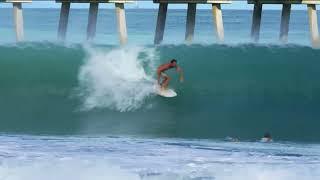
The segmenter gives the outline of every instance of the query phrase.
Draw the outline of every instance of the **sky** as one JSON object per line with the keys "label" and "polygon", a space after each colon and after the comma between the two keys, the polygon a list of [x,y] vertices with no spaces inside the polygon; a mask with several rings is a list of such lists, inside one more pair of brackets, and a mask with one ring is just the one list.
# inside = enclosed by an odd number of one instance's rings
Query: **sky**
{"label": "sky", "polygon": [[[55,1],[35,1],[31,3],[25,3],[23,4],[23,8],[60,8],[60,3],[56,3]],[[222,9],[244,9],[251,10],[253,9],[253,5],[249,4],[248,5],[246,1],[235,1],[231,4],[224,4],[222,5]],[[140,1],[137,3],[127,3],[125,6],[127,9],[140,7],[139,8],[157,9],[159,4],[155,4],[151,1]],[[89,7],[89,3],[72,3],[71,8],[83,8],[87,9]],[[184,4],[169,4],[168,8],[173,9],[186,9],[188,5]],[[282,6],[280,5],[265,5],[264,4],[263,9],[273,9],[280,10]],[[294,10],[306,10],[306,5],[293,5],[292,8]],[[208,9],[212,7],[208,4],[199,4],[196,9]],[[100,8],[114,8],[113,4],[100,3]],[[11,8],[13,4],[9,3],[2,3],[1,5],[0,3],[0,8]]]}

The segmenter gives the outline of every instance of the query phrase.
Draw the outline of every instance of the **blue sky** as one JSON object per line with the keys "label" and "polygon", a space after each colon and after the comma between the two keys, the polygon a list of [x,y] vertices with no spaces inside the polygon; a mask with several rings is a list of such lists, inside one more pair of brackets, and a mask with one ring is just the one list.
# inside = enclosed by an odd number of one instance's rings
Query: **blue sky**
{"label": "blue sky", "polygon": [[[25,8],[60,8],[60,3],[56,3],[53,1],[35,1],[32,3],[24,3],[23,6]],[[222,5],[223,10],[224,9],[253,9],[253,5],[250,5],[245,2],[247,1],[235,1],[231,4]],[[151,1],[139,1],[138,4],[134,3],[130,3],[126,4],[126,8],[134,8],[138,6],[140,8],[154,8],[154,9],[158,8],[158,4],[155,4]],[[88,8],[90,4],[86,3],[73,3],[70,8]],[[185,4],[170,4],[169,7],[171,9],[186,9],[187,5]],[[264,5],[263,9],[281,9],[281,5]],[[293,5],[292,8],[295,9],[300,10],[304,10],[306,9],[306,5]],[[100,3],[100,8],[113,8],[114,6],[115,5],[111,4],[102,3],[101,5]],[[0,6],[2,8],[11,8],[13,4],[9,3],[2,3]],[[198,9],[207,9],[212,7],[210,5],[206,5],[200,4],[199,6],[198,4]]]}

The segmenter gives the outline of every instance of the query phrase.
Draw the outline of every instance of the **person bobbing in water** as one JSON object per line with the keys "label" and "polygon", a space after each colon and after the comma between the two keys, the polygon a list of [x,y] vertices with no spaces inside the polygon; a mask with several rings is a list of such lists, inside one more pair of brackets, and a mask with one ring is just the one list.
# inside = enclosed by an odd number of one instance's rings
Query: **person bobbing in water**
{"label": "person bobbing in water", "polygon": [[181,68],[177,65],[177,60],[175,59],[173,59],[168,63],[160,65],[157,69],[158,83],[161,87],[162,91],[163,90],[167,89],[170,79],[172,79],[164,72],[170,69],[175,68],[176,70],[180,75],[180,82],[183,82],[184,78],[183,76],[183,72]]}

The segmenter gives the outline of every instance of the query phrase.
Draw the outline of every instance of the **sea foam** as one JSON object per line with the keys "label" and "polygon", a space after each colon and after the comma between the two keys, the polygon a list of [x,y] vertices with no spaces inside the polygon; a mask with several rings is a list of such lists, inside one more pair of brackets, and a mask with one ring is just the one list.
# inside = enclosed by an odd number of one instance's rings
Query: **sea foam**
{"label": "sea foam", "polygon": [[88,54],[85,62],[81,68],[78,78],[80,83],[81,91],[84,96],[84,109],[89,110],[96,108],[108,108],[120,111],[130,111],[139,108],[143,103],[146,97],[151,96],[154,90],[153,87],[154,81],[152,72],[148,75],[144,68],[145,66],[149,69],[154,69],[155,53],[153,49],[135,47],[117,48],[107,51],[100,49],[93,49],[88,47],[87,50]]}

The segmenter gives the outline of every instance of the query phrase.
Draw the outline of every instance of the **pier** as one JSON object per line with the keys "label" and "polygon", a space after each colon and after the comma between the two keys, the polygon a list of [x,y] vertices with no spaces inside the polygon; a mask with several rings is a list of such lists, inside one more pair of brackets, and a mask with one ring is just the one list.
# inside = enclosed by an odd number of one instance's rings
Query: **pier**
{"label": "pier", "polygon": [[251,37],[254,42],[258,42],[259,41],[262,10],[263,4],[278,4],[282,5],[282,12],[280,25],[280,29],[279,40],[284,43],[287,43],[288,39],[289,25],[291,10],[291,5],[293,4],[297,4],[306,5],[307,7],[309,23],[310,35],[311,42],[314,47],[319,47],[320,40],[319,39],[319,35],[317,15],[316,6],[318,4],[320,4],[320,0],[248,0],[248,4],[254,4],[254,8],[252,18]]}
{"label": "pier", "polygon": [[59,24],[58,29],[58,39],[62,41],[66,39],[67,28],[68,24],[68,20],[71,3],[88,3],[90,4],[88,17],[87,34],[87,40],[91,42],[94,38],[96,33],[96,29],[97,19],[98,15],[99,3],[114,3],[116,11],[115,11],[117,19],[117,24],[120,44],[122,44],[122,45],[127,43],[127,29],[126,24],[125,13],[124,4],[127,3],[133,2],[134,1],[122,0],[56,0],[57,3],[61,3],[61,7]]}
{"label": "pier", "polygon": [[[291,4],[296,4],[305,5],[307,10],[309,25],[311,44],[315,47],[320,47],[320,41],[316,5],[320,5],[320,0],[247,0],[247,3],[254,5],[252,17],[251,34],[251,38],[253,42],[259,42],[262,13],[264,4],[277,4],[282,5],[281,22],[280,21],[279,40],[283,43],[287,43],[288,39],[291,9]],[[154,0],[152,2],[159,5],[156,25],[155,29],[154,44],[159,44],[163,41],[168,7],[172,4],[187,4],[187,13],[186,22],[185,41],[190,44],[194,38],[194,34],[196,18],[197,4],[206,4],[211,5],[213,23],[216,34],[216,38],[219,42],[223,42],[225,37],[221,4],[231,4],[232,0]],[[86,3],[90,4],[88,13],[87,36],[87,41],[93,41],[95,37],[99,6],[100,3],[113,3],[115,6],[116,22],[120,44],[123,45],[127,43],[128,35],[127,30],[125,10],[125,4],[135,2],[134,0],[55,0],[56,3],[61,3],[59,23],[57,29],[57,36],[58,40],[63,41],[66,39],[67,34],[69,14],[72,3]],[[13,8],[13,20],[15,29],[16,39],[18,42],[24,40],[23,3],[32,3],[32,0],[0,0],[3,3],[11,3]]]}
{"label": "pier", "polygon": [[166,18],[168,6],[168,4],[188,4],[186,24],[186,28],[185,39],[186,42],[190,42],[193,40],[194,34],[196,14],[196,8],[197,4],[211,4],[212,8],[213,20],[216,32],[217,39],[221,42],[224,40],[224,31],[222,13],[221,8],[221,4],[228,4],[232,3],[231,0],[154,0],[154,3],[158,3],[159,5],[157,22],[154,41],[154,44],[159,44],[162,42],[164,34]]}
{"label": "pier", "polygon": [[18,41],[23,41],[24,39],[24,25],[23,16],[22,3],[30,3],[33,1],[31,0],[1,0],[0,2],[7,3],[12,3],[13,7],[13,20],[15,29],[16,39]]}

